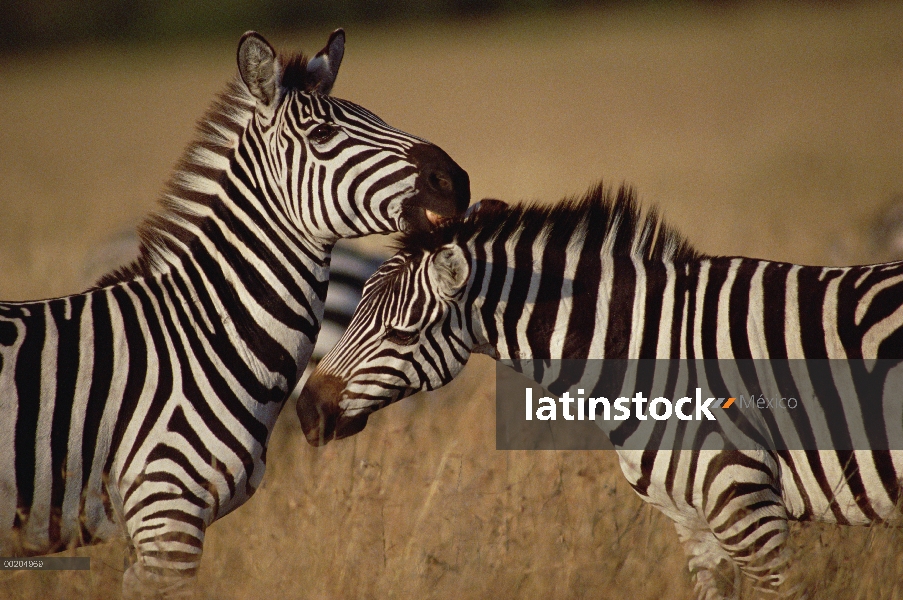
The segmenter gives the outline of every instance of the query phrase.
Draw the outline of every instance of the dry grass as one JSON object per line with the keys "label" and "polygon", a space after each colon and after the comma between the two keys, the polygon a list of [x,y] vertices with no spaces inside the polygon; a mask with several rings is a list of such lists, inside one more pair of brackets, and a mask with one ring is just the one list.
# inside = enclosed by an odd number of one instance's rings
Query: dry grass
{"label": "dry grass", "polygon": [[[598,178],[632,183],[705,251],[814,263],[861,262],[884,257],[870,237],[874,215],[903,185],[903,8],[890,4],[845,5],[827,10],[749,6],[706,14],[696,11],[591,13],[415,31],[352,29],[337,93],[370,108],[390,123],[439,143],[469,171],[475,198],[550,199],[581,191]],[[490,361],[475,359],[461,378],[443,391],[382,411],[359,436],[316,450],[305,444],[289,407],[273,435],[265,484],[251,502],[209,529],[200,579],[201,594],[211,598],[484,598],[689,598],[692,586],[671,523],[641,503],[624,482],[611,452],[496,452]],[[62,55],[0,60],[0,298],[39,298],[79,288],[94,247],[151,208],[163,181],[191,134],[191,125],[232,72],[233,42],[159,51],[85,50]],[[790,576],[821,598],[903,598],[903,536],[898,530],[797,527],[798,560]],[[121,543],[77,551],[92,556],[91,573],[0,573],[0,597],[106,597],[117,594],[122,566]],[[320,48],[325,32],[301,40],[306,49]]]}

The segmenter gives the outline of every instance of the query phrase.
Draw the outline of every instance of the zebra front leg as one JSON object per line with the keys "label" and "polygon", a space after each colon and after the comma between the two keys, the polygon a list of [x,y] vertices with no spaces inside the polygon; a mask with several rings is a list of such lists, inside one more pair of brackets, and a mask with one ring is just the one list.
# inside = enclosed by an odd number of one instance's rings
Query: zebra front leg
{"label": "zebra front leg", "polygon": [[197,597],[197,593],[194,588],[195,578],[179,575],[162,575],[152,571],[142,563],[139,559],[124,572],[122,590],[124,599],[133,600],[167,600],[171,599],[184,600],[192,599]]}
{"label": "zebra front leg", "polygon": [[752,511],[733,526],[723,529],[717,529],[715,535],[726,552],[745,575],[753,580],[757,596],[774,597],[796,597],[799,590],[792,590],[782,587],[785,579],[785,572],[789,563],[790,553],[786,543],[789,533],[789,524],[783,505],[773,505],[770,510]]}
{"label": "zebra front leg", "polygon": [[[717,493],[709,493],[710,502],[705,508],[707,523],[713,538],[735,566],[753,581],[759,596],[763,593],[774,596],[786,594],[789,590],[780,590],[789,561],[789,550],[786,544],[789,533],[789,527],[787,511],[771,476],[765,470],[757,471],[758,476],[747,480],[733,479]],[[719,486],[713,486],[709,492],[714,492]]]}
{"label": "zebra front leg", "polygon": [[125,495],[123,520],[134,558],[123,578],[123,598],[145,599],[150,598],[188,598],[194,595],[193,584],[201,559],[206,528],[210,521],[211,509],[209,502],[186,488],[185,484],[169,473],[158,472],[140,476]]}
{"label": "zebra front leg", "polygon": [[195,596],[194,586],[195,578],[200,563],[205,530],[202,522],[197,526],[177,511],[162,511],[150,515],[136,528],[131,538],[134,550],[134,559],[123,576],[123,598],[139,600],[181,598],[191,598]]}
{"label": "zebra front leg", "polygon": [[740,587],[740,568],[708,527],[703,522],[695,522],[690,525],[675,521],[675,528],[689,558],[688,566],[695,579],[694,589],[699,600],[708,600],[737,599]]}

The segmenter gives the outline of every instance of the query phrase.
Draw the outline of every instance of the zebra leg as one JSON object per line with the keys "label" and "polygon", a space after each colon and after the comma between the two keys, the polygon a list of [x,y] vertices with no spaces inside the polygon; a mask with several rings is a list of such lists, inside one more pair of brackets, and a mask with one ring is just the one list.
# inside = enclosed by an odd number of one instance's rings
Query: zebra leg
{"label": "zebra leg", "polygon": [[196,598],[197,594],[193,585],[196,578],[184,574],[162,573],[156,568],[147,566],[147,562],[138,557],[124,573],[122,586],[123,598],[130,600],[167,600],[171,599],[184,600]]}
{"label": "zebra leg", "polygon": [[183,490],[176,492],[169,490],[162,492],[152,476],[140,485],[133,487],[133,494],[129,494],[131,507],[125,514],[125,524],[134,559],[123,577],[123,598],[135,599],[190,598],[196,596],[193,586],[202,555],[203,543],[210,510],[200,498]]}
{"label": "zebra leg", "polygon": [[737,599],[740,587],[740,571],[739,567],[712,532],[705,524],[694,519],[692,524],[675,521],[675,528],[689,558],[689,569],[694,576],[697,598],[701,600],[720,600],[728,598]]}
{"label": "zebra leg", "polygon": [[789,533],[788,513],[782,497],[778,463],[770,453],[761,451],[738,451],[719,453],[709,465],[709,484],[703,496],[706,500],[702,508],[708,530],[721,549],[743,573],[754,581],[758,593],[778,594],[785,577],[784,573],[789,562],[789,551],[786,544]]}
{"label": "zebra leg", "polygon": [[754,581],[755,588],[759,593],[782,597],[795,592],[780,589],[785,579],[785,571],[789,562],[789,550],[786,543],[789,532],[789,525],[786,515],[752,515],[750,524],[745,527],[732,528],[715,534],[727,552],[743,573]]}

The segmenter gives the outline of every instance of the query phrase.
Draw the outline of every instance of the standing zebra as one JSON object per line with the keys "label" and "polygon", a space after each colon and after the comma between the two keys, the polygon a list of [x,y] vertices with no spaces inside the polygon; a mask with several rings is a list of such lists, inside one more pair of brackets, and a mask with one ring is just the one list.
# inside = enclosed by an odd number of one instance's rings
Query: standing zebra
{"label": "standing zebra", "polygon": [[45,301],[0,303],[0,556],[44,554],[125,534],[135,556],[122,581],[125,595],[184,591],[199,566],[206,527],[248,500],[263,479],[268,439],[280,410],[309,360],[322,318],[333,244],[340,238],[403,230],[422,231],[463,210],[469,201],[469,176],[438,147],[395,129],[358,105],[329,96],[344,52],[344,32],[337,29],[317,56],[279,56],[264,38],[250,31],[240,39],[237,56],[239,76],[216,102],[199,127],[200,139],[189,147],[164,196],[162,211],[142,225],[140,257],[131,265],[106,276],[85,293]]}
{"label": "standing zebra", "polygon": [[[509,207],[497,201],[483,201],[471,216],[442,228],[438,236],[406,235],[400,252],[385,263],[365,286],[364,297],[343,339],[320,363],[303,389],[297,410],[308,441],[317,446],[362,430],[370,413],[418,391],[435,389],[452,381],[474,351],[514,362],[526,359],[903,358],[903,262],[844,268],[809,267],[744,258],[706,257],[694,251],[682,237],[659,221],[654,213],[642,218],[631,192],[622,189],[614,199],[599,186],[582,199],[548,207]],[[728,560],[737,592],[742,571],[763,591],[778,591],[789,559],[785,547],[789,519],[867,525],[897,519],[903,473],[903,451],[753,450],[725,445],[723,450],[662,449],[660,445],[683,421],[666,420],[668,429],[636,442],[638,420],[597,422],[618,450],[622,470],[635,491],[673,520],[688,553],[698,596],[710,600],[728,594],[716,573],[720,561]]]}

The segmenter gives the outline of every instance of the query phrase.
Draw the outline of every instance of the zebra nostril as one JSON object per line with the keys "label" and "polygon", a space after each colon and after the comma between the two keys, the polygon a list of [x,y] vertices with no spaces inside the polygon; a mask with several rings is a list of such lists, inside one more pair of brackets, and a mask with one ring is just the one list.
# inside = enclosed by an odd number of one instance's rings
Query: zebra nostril
{"label": "zebra nostril", "polygon": [[434,191],[442,193],[451,193],[454,187],[451,179],[447,174],[434,171],[428,176],[427,180],[429,185]]}

